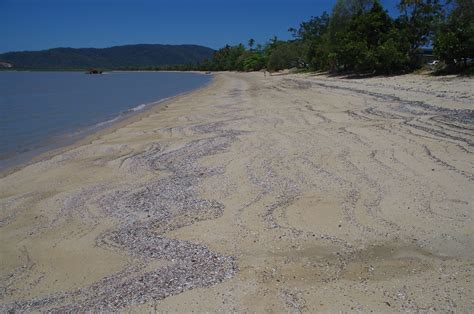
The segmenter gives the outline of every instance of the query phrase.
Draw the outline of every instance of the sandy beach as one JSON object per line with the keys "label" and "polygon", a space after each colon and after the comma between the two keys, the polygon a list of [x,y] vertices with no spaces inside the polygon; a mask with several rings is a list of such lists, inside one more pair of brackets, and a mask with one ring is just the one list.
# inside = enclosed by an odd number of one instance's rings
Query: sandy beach
{"label": "sandy beach", "polygon": [[41,311],[222,312],[472,312],[474,308],[474,80],[467,78],[413,75],[352,79],[305,74],[265,76],[261,73],[217,73],[211,85],[163,104],[68,148],[0,178],[0,311],[37,312]]}

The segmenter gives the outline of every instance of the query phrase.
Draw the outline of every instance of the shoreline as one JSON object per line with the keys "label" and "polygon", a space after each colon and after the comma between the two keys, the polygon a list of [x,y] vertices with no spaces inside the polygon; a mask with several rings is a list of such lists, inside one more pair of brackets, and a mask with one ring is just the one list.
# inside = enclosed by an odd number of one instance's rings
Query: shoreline
{"label": "shoreline", "polygon": [[[98,126],[98,124],[86,128],[82,130],[78,130],[75,132],[84,132],[83,136],[78,134],[78,138],[64,141],[68,143],[59,144],[59,147],[53,148],[45,148],[45,151],[34,153],[34,150],[20,154],[25,155],[29,153],[33,154],[32,158],[26,157],[24,161],[12,162],[13,165],[0,169],[0,178],[3,178],[16,172],[28,166],[44,160],[48,160],[58,155],[81,146],[89,144],[103,136],[111,133],[129,124],[140,120],[150,115],[166,109],[169,104],[181,98],[201,90],[211,87],[215,82],[215,75],[211,74],[212,77],[210,81],[202,86],[177,95],[152,102],[146,105],[145,109],[135,111],[131,110],[121,119],[119,115],[114,119],[118,120],[110,122],[106,121],[100,122],[99,124],[104,123],[105,126]],[[195,71],[196,74],[203,74],[205,73]],[[128,71],[112,71],[115,72],[130,72]],[[178,72],[176,71],[160,71],[163,72]],[[87,130],[87,129],[97,127],[97,129]],[[22,155],[16,157],[22,159]],[[41,150],[41,147],[35,150]]]}

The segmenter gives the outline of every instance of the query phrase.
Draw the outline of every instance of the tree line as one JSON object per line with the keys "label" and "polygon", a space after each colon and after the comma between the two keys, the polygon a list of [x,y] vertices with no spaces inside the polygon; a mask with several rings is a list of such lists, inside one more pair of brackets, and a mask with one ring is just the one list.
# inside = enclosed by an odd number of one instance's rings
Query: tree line
{"label": "tree line", "polygon": [[301,23],[298,28],[289,29],[293,36],[291,40],[284,41],[274,37],[263,45],[255,43],[255,39],[249,39],[247,47],[242,44],[233,46],[227,45],[214,53],[212,58],[195,65],[184,65],[165,68],[179,70],[224,71],[256,71],[264,69],[275,71],[291,68],[298,68],[304,70],[383,74],[402,73],[412,71],[422,66],[422,48],[432,47],[435,55],[449,71],[462,71],[472,67],[474,52],[474,0],[448,0],[442,3],[438,0],[401,0],[398,4],[399,16],[395,18],[391,17],[378,0],[337,0],[330,14],[326,12]]}

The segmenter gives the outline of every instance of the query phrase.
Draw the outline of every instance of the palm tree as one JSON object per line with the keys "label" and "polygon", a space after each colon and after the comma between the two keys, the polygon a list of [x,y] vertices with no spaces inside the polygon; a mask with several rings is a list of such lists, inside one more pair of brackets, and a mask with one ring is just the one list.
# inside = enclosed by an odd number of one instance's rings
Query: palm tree
{"label": "palm tree", "polygon": [[252,49],[255,43],[255,41],[253,38],[249,39],[248,44],[248,45],[250,48],[251,49]]}

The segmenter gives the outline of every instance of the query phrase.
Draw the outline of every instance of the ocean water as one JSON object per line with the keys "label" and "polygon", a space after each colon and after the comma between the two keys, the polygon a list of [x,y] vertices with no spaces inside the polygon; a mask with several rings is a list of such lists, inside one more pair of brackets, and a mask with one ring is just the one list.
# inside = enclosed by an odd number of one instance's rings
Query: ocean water
{"label": "ocean water", "polygon": [[209,83],[212,77],[208,75],[189,73],[151,72],[112,72],[101,75],[87,75],[81,72],[24,72],[0,71],[0,169],[23,162],[37,154],[70,143],[84,135],[146,108],[152,104],[197,88]]}

